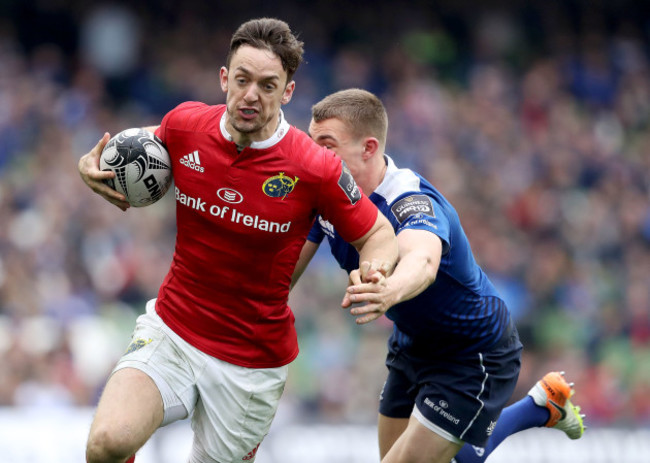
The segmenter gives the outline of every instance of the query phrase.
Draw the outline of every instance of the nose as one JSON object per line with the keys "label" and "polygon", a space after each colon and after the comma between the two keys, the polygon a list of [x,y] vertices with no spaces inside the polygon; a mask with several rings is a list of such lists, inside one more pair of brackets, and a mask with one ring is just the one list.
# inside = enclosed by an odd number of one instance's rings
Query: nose
{"label": "nose", "polygon": [[245,102],[250,103],[257,101],[258,97],[258,93],[257,86],[253,83],[248,86],[244,95],[244,98]]}

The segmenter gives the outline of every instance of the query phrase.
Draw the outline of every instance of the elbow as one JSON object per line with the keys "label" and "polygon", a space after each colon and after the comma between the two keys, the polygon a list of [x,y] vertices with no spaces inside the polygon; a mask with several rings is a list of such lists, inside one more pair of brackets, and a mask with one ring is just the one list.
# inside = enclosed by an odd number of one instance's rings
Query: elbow
{"label": "elbow", "polygon": [[424,273],[427,287],[434,283],[436,279],[437,273],[439,267],[438,262],[431,258],[427,258],[424,268]]}

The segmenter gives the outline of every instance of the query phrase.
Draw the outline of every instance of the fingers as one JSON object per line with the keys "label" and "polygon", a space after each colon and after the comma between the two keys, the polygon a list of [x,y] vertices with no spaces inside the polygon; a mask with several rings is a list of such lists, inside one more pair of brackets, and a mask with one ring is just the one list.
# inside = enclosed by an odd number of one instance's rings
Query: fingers
{"label": "fingers", "polygon": [[341,304],[341,306],[344,310],[345,309],[349,308],[352,304],[348,293],[346,292],[343,297]]}
{"label": "fingers", "polygon": [[115,173],[109,170],[105,171],[100,170],[100,159],[102,151],[110,139],[110,134],[106,131],[102,137],[90,152],[81,157],[78,163],[78,169],[82,179],[93,191],[101,196],[112,204],[124,211],[131,207],[125,196],[108,186],[104,181],[115,177]]}
{"label": "fingers", "polygon": [[382,316],[385,312],[381,310],[381,306],[376,304],[369,304],[361,306],[355,307],[350,310],[350,314],[357,317],[355,321],[358,324],[365,324],[375,320]]}
{"label": "fingers", "polygon": [[381,293],[385,287],[385,278],[383,278],[377,282],[368,282],[350,286],[346,289],[346,293],[350,295],[352,301],[353,303],[370,301],[381,298]]}
{"label": "fingers", "polygon": [[106,145],[110,139],[110,135],[109,132],[105,132],[104,134],[95,147],[94,150],[95,151],[100,155]]}
{"label": "fingers", "polygon": [[128,201],[115,199],[111,198],[105,198],[112,204],[113,204],[123,211],[125,211],[131,207],[130,203]]}
{"label": "fingers", "polygon": [[386,277],[389,273],[391,267],[389,263],[382,261],[373,260],[370,262],[365,261],[361,263],[359,270],[361,274],[361,279],[364,281],[379,281],[382,277]]}
{"label": "fingers", "polygon": [[378,282],[367,282],[349,286],[347,289],[343,299],[342,306],[345,309],[350,309],[350,314],[356,317],[356,324],[363,324],[368,323],[382,316],[390,306],[386,297],[386,280],[383,275],[379,274],[380,278]]}
{"label": "fingers", "polygon": [[97,173],[102,172],[99,168],[101,154],[105,146],[110,139],[110,134],[106,131],[103,136],[93,148],[93,149],[82,157],[79,162],[79,170],[82,177],[85,175],[91,175],[94,177]]}
{"label": "fingers", "polygon": [[376,261],[370,262],[364,261],[360,263],[360,267],[359,270],[362,282],[363,281],[367,281],[367,279],[372,273],[376,272],[376,270],[373,265]]}
{"label": "fingers", "polygon": [[377,293],[381,291],[381,286],[385,285],[385,277],[379,273],[373,274],[369,277],[369,281],[363,282],[360,276],[360,270],[354,270],[349,275],[349,285],[345,293],[341,304],[342,308],[348,308],[353,303],[366,301],[366,298],[357,296],[360,293]]}
{"label": "fingers", "polygon": [[357,269],[350,272],[349,277],[349,286],[352,286],[362,284],[362,280],[361,273],[359,269]]}
{"label": "fingers", "polygon": [[[349,277],[348,285],[349,287],[361,284],[361,280],[360,273],[358,269],[351,271]],[[347,290],[341,303],[341,307],[345,309],[351,306],[352,303],[350,299]]]}
{"label": "fingers", "polygon": [[350,308],[350,314],[354,316],[360,316],[355,320],[357,324],[364,324],[374,320],[382,316],[385,311],[382,307],[382,304],[370,303],[363,305],[352,307],[353,303],[349,294],[346,293],[341,304],[342,308],[346,309]]}
{"label": "fingers", "polygon": [[109,202],[124,211],[130,208],[130,204],[126,199],[124,195],[111,188],[103,182],[94,180],[89,180],[91,181],[86,182],[94,192],[101,196]]}

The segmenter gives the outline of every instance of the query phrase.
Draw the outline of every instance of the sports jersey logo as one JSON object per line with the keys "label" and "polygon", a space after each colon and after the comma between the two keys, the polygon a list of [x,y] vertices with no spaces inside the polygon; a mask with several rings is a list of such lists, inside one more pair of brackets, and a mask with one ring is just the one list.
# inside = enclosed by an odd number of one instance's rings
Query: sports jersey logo
{"label": "sports jersey logo", "polygon": [[391,211],[397,220],[401,223],[411,216],[425,214],[432,217],[436,217],[431,199],[427,195],[418,194],[406,197],[398,201],[391,206]]}
{"label": "sports jersey logo", "polygon": [[[175,198],[177,202],[186,207],[203,214],[208,214],[216,219],[222,220],[270,233],[286,233],[290,231],[291,221],[283,222],[278,222],[269,220],[263,216],[250,214],[237,210],[237,208],[221,204],[213,204],[210,200],[192,196],[182,193],[178,187],[175,187]],[[244,197],[235,190],[221,192],[225,197],[232,198],[232,201],[238,201]]]}
{"label": "sports jersey logo", "polygon": [[198,150],[196,150],[184,156],[180,159],[180,163],[185,166],[202,173],[204,172],[204,168],[201,164],[200,158]]}
{"label": "sports jersey logo", "polygon": [[318,218],[319,225],[320,225],[323,232],[332,238],[335,238],[335,230],[333,225],[328,221],[324,219],[319,215]]}
{"label": "sports jersey logo", "polygon": [[356,183],[349,169],[344,161],[342,161],[342,169],[340,177],[338,183],[339,187],[344,191],[346,195],[349,199],[352,205],[356,204],[361,198],[361,192]]}
{"label": "sports jersey logo", "polygon": [[236,190],[229,188],[220,188],[216,193],[219,198],[228,203],[235,204],[241,203],[243,200],[243,195]]}
{"label": "sports jersey logo", "polygon": [[284,200],[288,194],[292,192],[296,184],[299,179],[296,177],[292,180],[291,178],[284,175],[284,172],[280,172],[279,175],[273,176],[264,181],[262,188],[265,194],[270,197],[280,197]]}

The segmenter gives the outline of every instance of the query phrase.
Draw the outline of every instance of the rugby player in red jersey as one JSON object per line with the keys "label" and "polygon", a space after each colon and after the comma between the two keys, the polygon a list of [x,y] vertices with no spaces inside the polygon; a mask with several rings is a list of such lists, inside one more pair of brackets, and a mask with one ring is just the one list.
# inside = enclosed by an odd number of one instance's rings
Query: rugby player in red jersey
{"label": "rugby player in red jersey", "polygon": [[[348,168],[333,152],[321,147],[285,120],[280,106],[290,101],[296,85],[292,78],[302,59],[303,47],[284,21],[264,17],[243,23],[233,35],[226,63],[219,73],[227,104],[212,106],[196,102],[183,103],[168,113],[154,130],[166,145],[172,160],[176,205],[177,235],[173,262],[156,298],[148,302],[145,313],[138,318],[131,343],[106,384],[92,424],[86,450],[88,463],[124,462],[150,438],[157,428],[191,415],[194,438],[190,462],[254,461],[258,446],[268,431],[286,382],[288,364],[299,354],[293,315],[287,303],[292,274],[303,244],[317,214],[325,218],[359,251],[362,273],[377,269],[388,274],[397,259],[397,244],[391,225],[357,186]],[[129,206],[124,197],[102,182],[114,174],[98,171],[99,157],[110,136],[106,133],[96,146],[79,160],[80,177],[97,193],[123,210]]]}

